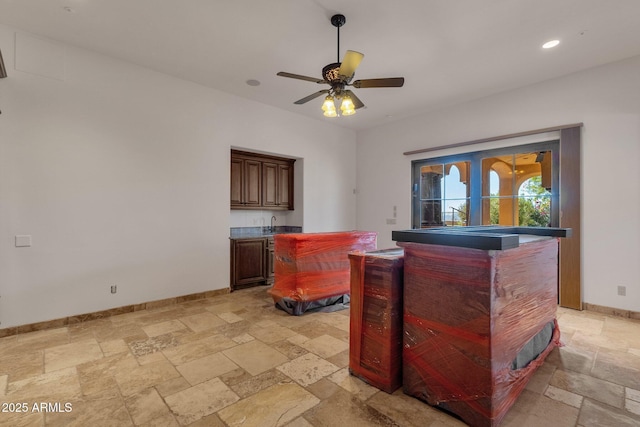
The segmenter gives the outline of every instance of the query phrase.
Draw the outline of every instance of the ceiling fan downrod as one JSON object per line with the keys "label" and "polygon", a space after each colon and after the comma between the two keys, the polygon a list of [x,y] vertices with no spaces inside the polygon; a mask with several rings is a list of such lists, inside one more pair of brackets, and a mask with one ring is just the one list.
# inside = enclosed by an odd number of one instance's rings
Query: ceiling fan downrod
{"label": "ceiling fan downrod", "polygon": [[336,14],[331,17],[331,22],[333,26],[337,28],[337,63],[340,63],[340,27],[344,25],[346,22],[346,18],[344,15],[340,14]]}

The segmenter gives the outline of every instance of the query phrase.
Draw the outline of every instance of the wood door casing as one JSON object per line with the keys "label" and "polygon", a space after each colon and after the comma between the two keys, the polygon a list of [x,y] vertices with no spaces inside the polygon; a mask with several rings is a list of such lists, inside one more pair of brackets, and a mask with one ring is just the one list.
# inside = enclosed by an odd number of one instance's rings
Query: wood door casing
{"label": "wood door casing", "polygon": [[559,303],[562,307],[566,307],[581,310],[582,306],[581,281],[581,223],[580,216],[581,194],[581,167],[580,163],[581,151],[580,147],[581,143],[580,138],[581,127],[575,127],[561,130],[559,167],[560,171],[560,227],[572,228],[572,237],[560,240],[559,271]]}

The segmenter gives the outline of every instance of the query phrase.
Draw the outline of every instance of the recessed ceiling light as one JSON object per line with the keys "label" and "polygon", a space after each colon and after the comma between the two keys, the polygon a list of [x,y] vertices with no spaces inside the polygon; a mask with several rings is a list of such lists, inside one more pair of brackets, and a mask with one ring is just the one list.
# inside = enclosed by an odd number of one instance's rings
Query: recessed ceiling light
{"label": "recessed ceiling light", "polygon": [[556,46],[561,42],[558,40],[552,40],[543,44],[542,47],[545,49],[549,49],[554,47]]}
{"label": "recessed ceiling light", "polygon": [[246,84],[250,86],[259,86],[261,84],[260,81],[253,79],[251,79],[246,81]]}

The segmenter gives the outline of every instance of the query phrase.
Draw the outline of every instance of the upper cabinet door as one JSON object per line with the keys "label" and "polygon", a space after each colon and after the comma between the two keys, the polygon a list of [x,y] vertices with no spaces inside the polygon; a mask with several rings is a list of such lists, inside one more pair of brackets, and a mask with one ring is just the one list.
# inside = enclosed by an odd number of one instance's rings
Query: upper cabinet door
{"label": "upper cabinet door", "polygon": [[262,164],[260,161],[250,160],[244,160],[245,175],[245,205],[250,206],[261,206],[262,168]]}
{"label": "upper cabinet door", "polygon": [[277,172],[278,179],[277,194],[278,199],[277,202],[278,206],[290,210],[294,210],[293,197],[293,164],[288,164],[284,165],[278,165]]}
{"label": "upper cabinet door", "polygon": [[276,163],[264,162],[263,165],[263,206],[268,207],[274,207],[278,205],[277,193],[278,185],[277,181],[278,177],[278,166]]}
{"label": "upper cabinet door", "polygon": [[244,191],[243,186],[244,182],[243,175],[243,160],[234,158],[231,158],[231,179],[230,200],[231,206],[242,206],[244,201]]}

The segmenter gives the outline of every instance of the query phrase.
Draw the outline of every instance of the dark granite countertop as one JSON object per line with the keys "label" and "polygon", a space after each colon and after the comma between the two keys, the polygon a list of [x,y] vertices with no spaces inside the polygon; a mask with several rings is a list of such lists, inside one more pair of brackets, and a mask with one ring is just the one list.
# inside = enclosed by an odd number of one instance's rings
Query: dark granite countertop
{"label": "dark granite countertop", "polygon": [[230,227],[230,239],[243,239],[254,238],[269,237],[276,234],[293,233],[302,233],[302,227],[296,226],[276,226],[273,230],[269,227]]}
{"label": "dark granite countertop", "polygon": [[494,226],[459,226],[454,227],[445,227],[396,231],[392,231],[392,240],[399,242],[408,242],[470,248],[488,250],[504,250],[518,247],[522,243],[526,243],[536,239],[530,236],[545,237],[570,237],[572,230],[568,228],[538,227],[516,227]]}

